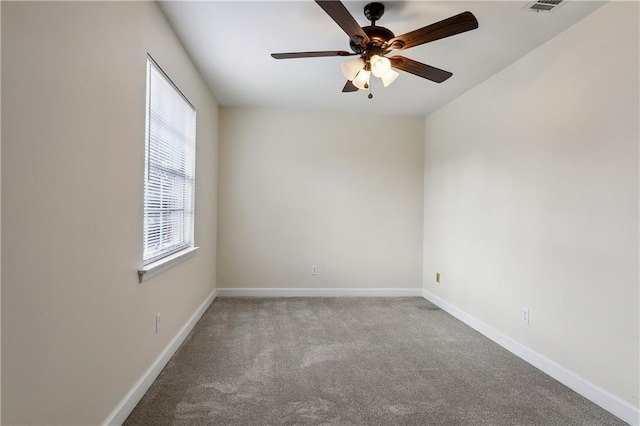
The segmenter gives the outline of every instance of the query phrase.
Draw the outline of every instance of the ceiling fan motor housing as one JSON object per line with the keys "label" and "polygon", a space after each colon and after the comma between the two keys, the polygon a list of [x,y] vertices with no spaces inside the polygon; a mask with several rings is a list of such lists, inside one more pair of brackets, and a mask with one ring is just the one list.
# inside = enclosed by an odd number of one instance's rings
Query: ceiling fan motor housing
{"label": "ceiling fan motor housing", "polygon": [[388,41],[395,37],[394,33],[388,29],[384,27],[378,26],[367,26],[362,28],[365,33],[366,33],[370,40],[366,48],[356,44],[352,41],[350,42],[350,46],[353,51],[360,54],[367,50],[377,49],[382,50],[386,48]]}

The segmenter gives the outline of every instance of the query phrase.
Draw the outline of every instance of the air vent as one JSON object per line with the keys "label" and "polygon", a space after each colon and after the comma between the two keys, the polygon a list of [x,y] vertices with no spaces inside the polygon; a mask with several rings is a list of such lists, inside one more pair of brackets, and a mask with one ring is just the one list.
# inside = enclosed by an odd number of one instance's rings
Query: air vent
{"label": "air vent", "polygon": [[548,12],[556,10],[560,6],[565,3],[564,0],[536,0],[538,1],[531,2],[526,5],[524,9],[537,12]]}

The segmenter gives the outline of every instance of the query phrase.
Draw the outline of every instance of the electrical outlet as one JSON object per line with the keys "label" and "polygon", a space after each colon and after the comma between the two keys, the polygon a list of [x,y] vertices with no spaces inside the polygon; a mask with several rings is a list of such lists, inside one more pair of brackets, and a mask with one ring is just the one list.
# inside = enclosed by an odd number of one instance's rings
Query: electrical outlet
{"label": "electrical outlet", "polygon": [[441,273],[437,272],[435,278],[436,283],[440,283],[440,274]]}
{"label": "electrical outlet", "polygon": [[318,273],[318,266],[316,265],[312,265],[311,270],[311,274],[314,275],[318,275],[319,271]]}
{"label": "electrical outlet", "polygon": [[523,308],[522,311],[522,320],[524,323],[529,324],[529,319],[530,317],[528,308]]}
{"label": "electrical outlet", "polygon": [[157,334],[160,330],[161,326],[161,314],[159,313],[157,313],[155,317],[155,322],[156,332]]}

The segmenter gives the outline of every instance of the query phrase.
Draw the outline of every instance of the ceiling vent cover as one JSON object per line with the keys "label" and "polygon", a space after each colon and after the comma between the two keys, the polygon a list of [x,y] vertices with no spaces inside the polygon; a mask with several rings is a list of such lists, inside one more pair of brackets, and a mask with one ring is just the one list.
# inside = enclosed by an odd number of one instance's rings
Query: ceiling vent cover
{"label": "ceiling vent cover", "polygon": [[548,12],[556,10],[560,6],[565,3],[564,0],[539,0],[528,3],[525,7],[525,10],[528,10],[538,12]]}

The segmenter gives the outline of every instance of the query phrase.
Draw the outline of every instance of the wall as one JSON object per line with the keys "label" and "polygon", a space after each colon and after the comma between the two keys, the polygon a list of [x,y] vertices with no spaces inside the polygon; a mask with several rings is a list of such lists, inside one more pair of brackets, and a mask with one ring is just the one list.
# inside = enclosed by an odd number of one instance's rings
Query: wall
{"label": "wall", "polygon": [[[421,288],[423,137],[423,119],[305,112],[301,111],[222,108],[220,115],[218,282],[218,288],[387,288]],[[311,265],[318,265],[320,274],[311,276]]]}
{"label": "wall", "polygon": [[[2,286],[1,281],[2,277],[1,266],[1,261],[0,264],[0,384],[2,379],[1,372],[1,352],[2,354],[1,343],[2,339],[1,338],[2,334],[1,321],[2,316],[1,313],[1,290]],[[1,424],[2,412],[2,403],[1,405],[2,398],[1,385],[0,387],[0,422]],[[0,136],[0,195],[1,193],[1,138]],[[1,217],[1,196],[0,199],[0,236],[1,234],[1,222],[2,224]],[[1,63],[1,54],[0,57],[0,82],[1,80],[1,68],[2,70]],[[1,12],[2,8],[0,6],[0,24],[1,22]],[[1,101],[0,104],[0,117],[2,117],[1,110]],[[1,258],[1,243],[0,245],[0,260]],[[0,124],[0,135],[1,133],[1,122]],[[1,31],[1,23],[0,25],[0,33]]]}
{"label": "wall", "polygon": [[[97,424],[102,423],[215,287],[217,105],[155,2],[2,2],[2,328],[2,423],[7,424]],[[194,257],[139,285],[137,272],[142,260],[142,201],[143,187],[146,57],[149,51],[198,109],[197,152],[196,244],[201,247]],[[162,330],[156,335],[154,320],[156,312],[162,313]]]}
{"label": "wall", "polygon": [[[424,245],[424,288],[430,293],[637,408],[639,385],[638,175],[638,88],[638,3],[609,3],[479,86],[426,118]],[[530,308],[530,325],[521,322],[521,308]],[[442,273],[442,284],[434,283],[435,272]]]}

